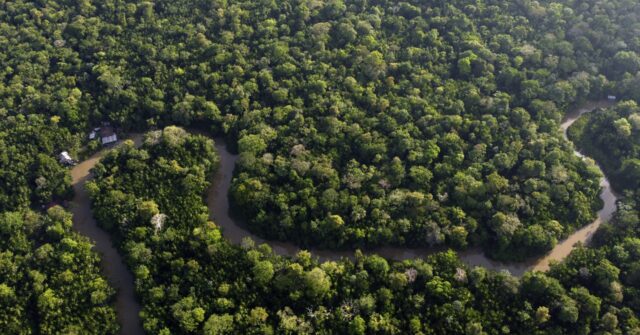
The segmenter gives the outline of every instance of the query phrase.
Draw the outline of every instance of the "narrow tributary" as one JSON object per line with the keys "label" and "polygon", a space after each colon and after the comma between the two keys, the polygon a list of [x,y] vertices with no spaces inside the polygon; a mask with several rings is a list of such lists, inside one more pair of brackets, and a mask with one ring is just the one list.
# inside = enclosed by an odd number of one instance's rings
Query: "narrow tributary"
{"label": "narrow tributary", "polygon": [[[141,307],[136,298],[135,291],[134,277],[125,264],[122,258],[113,244],[110,235],[99,227],[92,214],[90,197],[85,187],[87,181],[91,178],[90,171],[106,153],[108,148],[95,154],[88,159],[74,166],[71,171],[73,188],[75,193],[72,203],[71,210],[73,214],[73,228],[81,234],[88,237],[93,244],[95,249],[100,255],[102,270],[110,285],[117,290],[115,307],[119,324],[121,328],[120,334],[127,335],[140,335],[144,333],[139,315]],[[138,146],[142,136],[138,134],[131,137]]]}

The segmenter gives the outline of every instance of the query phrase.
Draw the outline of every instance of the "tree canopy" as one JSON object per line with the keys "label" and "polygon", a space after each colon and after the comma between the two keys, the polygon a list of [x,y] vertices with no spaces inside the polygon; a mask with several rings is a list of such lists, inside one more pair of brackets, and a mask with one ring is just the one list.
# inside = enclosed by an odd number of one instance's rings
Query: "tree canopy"
{"label": "tree canopy", "polygon": [[[11,333],[115,333],[113,291],[98,273],[98,259],[87,240],[70,231],[69,215],[59,207],[39,212],[70,197],[70,176],[56,158],[63,149],[77,157],[98,147],[85,136],[104,121],[121,131],[159,129],[149,133],[140,149],[129,143],[109,154],[94,170],[95,181],[88,184],[96,217],[111,234],[135,276],[146,331],[156,334],[223,333],[470,334],[638,334],[638,218],[640,99],[640,3],[627,0],[454,0],[450,1],[386,0],[206,0],[0,1],[0,235],[0,328]],[[239,157],[230,193],[235,212],[243,216],[250,229],[263,237],[328,248],[363,248],[388,245],[457,248],[478,247],[497,260],[521,260],[546,253],[560,240],[596,218],[600,175],[589,162],[576,157],[558,129],[569,108],[608,95],[616,95],[622,103],[579,120],[570,134],[578,146],[599,162],[625,196],[614,219],[596,235],[594,247],[580,247],[548,273],[527,273],[522,279],[461,264],[454,252],[442,252],[423,260],[396,262],[358,253],[354,259],[320,263],[306,251],[293,258],[279,257],[266,245],[231,246],[209,217],[202,198],[218,163],[212,140],[179,127],[188,127],[225,138]]]}
{"label": "tree canopy", "polygon": [[29,210],[22,212],[4,212],[0,214],[0,311],[0,327],[5,334],[68,334],[81,333],[89,328],[93,334],[114,334],[118,329],[113,302],[114,292],[100,272],[98,255],[91,250],[92,245],[87,239],[71,231],[71,215],[58,206],[49,209],[46,214],[39,214]]}
{"label": "tree canopy", "polygon": [[[309,334],[321,332],[356,334],[376,333],[397,334],[490,334],[497,333],[534,334],[573,334],[619,332],[634,334],[640,332],[635,284],[629,271],[633,259],[632,239],[615,239],[620,245],[594,248],[579,247],[563,263],[554,265],[549,273],[530,272],[520,279],[503,272],[493,272],[479,267],[470,268],[461,262],[453,251],[438,253],[425,259],[391,262],[377,255],[365,256],[357,250],[353,260],[345,259],[320,263],[308,252],[302,251],[292,258],[277,256],[267,244],[259,245],[247,241],[241,245],[233,245],[224,238],[215,223],[207,220],[207,211],[202,198],[217,160],[211,141],[200,135],[192,135],[173,127],[147,134],[143,147],[125,146],[109,154],[96,168],[96,179],[90,186],[96,216],[103,226],[113,232],[130,268],[135,269],[137,291],[142,300],[144,328],[149,333],[219,334],[230,333],[254,334],[297,333]],[[630,210],[619,212],[616,221],[631,215],[626,224],[636,227],[640,224],[636,205],[629,199]],[[166,220],[160,228],[150,218],[166,214]],[[494,220],[510,223],[513,219],[505,215]],[[331,218],[332,224],[339,225],[339,218]],[[180,134],[181,140],[175,142],[174,134]]]}

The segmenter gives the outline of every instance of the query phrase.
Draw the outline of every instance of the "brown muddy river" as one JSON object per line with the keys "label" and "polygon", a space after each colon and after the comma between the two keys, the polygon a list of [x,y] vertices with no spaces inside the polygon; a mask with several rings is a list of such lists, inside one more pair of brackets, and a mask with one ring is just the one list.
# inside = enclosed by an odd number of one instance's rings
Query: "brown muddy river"
{"label": "brown muddy river", "polygon": [[[133,276],[112,244],[109,234],[99,228],[92,216],[89,198],[84,186],[90,176],[89,171],[105,153],[101,152],[72,168],[73,185],[75,192],[72,208],[74,227],[78,232],[90,238],[94,243],[94,247],[101,255],[103,270],[110,283],[118,290],[116,298],[116,309],[123,334],[144,334],[138,314],[141,309],[135,297],[135,288]],[[257,244],[266,243],[278,254],[286,256],[293,256],[302,249],[292,243],[266,240],[251,233],[243,223],[231,216],[228,195],[237,158],[237,156],[228,152],[224,139],[216,138],[216,148],[221,160],[219,169],[214,177],[206,199],[211,219],[222,228],[223,234],[231,243],[239,244],[247,237],[253,239]],[[480,266],[499,271],[506,270],[517,277],[530,270],[544,271],[548,269],[551,261],[560,261],[568,255],[577,242],[588,243],[593,234],[602,223],[610,219],[616,208],[617,195],[613,191],[607,178],[601,180],[602,191],[600,196],[605,205],[599,212],[595,221],[575,232],[565,240],[560,242],[546,255],[537,259],[521,263],[503,263],[494,261],[488,258],[477,248],[459,252],[459,257],[470,266]],[[431,248],[382,247],[365,251],[369,254],[378,254],[388,259],[401,260],[416,258],[423,258],[437,251]],[[567,129],[582,115],[598,108],[608,106],[610,102],[602,101],[588,103],[569,113],[561,127],[566,140]],[[321,260],[336,260],[343,257],[353,258],[353,251],[340,251],[307,249]],[[133,139],[139,146],[141,136],[136,134]],[[586,158],[580,152],[575,151],[576,156]]]}
{"label": "brown muddy river", "polygon": [[[242,222],[230,215],[228,194],[237,157],[227,151],[225,142],[221,139],[216,139],[216,147],[221,159],[220,167],[216,175],[207,197],[207,202],[211,219],[222,228],[224,236],[233,243],[240,244],[245,237],[251,237],[257,244],[266,243],[270,245],[275,252],[281,255],[294,256],[300,249],[296,244],[277,241],[268,241],[251,233]],[[616,209],[617,196],[613,192],[608,180],[604,177],[601,181],[602,191],[600,196],[604,203],[604,207],[599,212],[595,221],[575,232],[565,240],[561,241],[546,255],[540,258],[520,263],[503,263],[492,260],[487,257],[478,248],[459,252],[459,257],[470,266],[481,266],[494,270],[507,270],[514,275],[519,276],[530,270],[546,271],[551,261],[564,259],[570,252],[577,242],[588,243],[592,235],[602,223],[608,221]],[[378,254],[388,259],[401,260],[425,257],[442,249],[426,248],[383,247],[367,250],[366,254]],[[611,104],[606,101],[587,103],[569,113],[561,126],[565,139],[567,139],[567,130],[581,115]],[[342,257],[353,257],[353,251],[338,251],[315,249],[307,249],[321,260],[336,260]],[[579,152],[575,151],[578,156],[584,158]]]}
{"label": "brown muddy river", "polygon": [[[134,276],[129,270],[113,244],[110,235],[99,227],[92,214],[90,198],[84,184],[91,178],[90,171],[107,151],[103,150],[75,166],[71,171],[73,187],[75,193],[72,203],[71,210],[73,214],[73,228],[81,234],[88,237],[92,242],[96,251],[100,254],[102,272],[107,278],[111,286],[117,290],[115,307],[117,314],[118,321],[121,327],[121,335],[135,335],[144,334],[139,314],[141,307],[135,296]],[[138,146],[141,142],[142,135],[131,136]]]}

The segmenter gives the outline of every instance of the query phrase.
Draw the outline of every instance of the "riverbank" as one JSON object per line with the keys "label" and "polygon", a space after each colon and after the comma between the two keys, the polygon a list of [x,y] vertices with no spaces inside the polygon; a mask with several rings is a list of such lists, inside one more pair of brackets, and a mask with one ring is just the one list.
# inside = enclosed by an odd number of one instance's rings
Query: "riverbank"
{"label": "riverbank", "polygon": [[[100,253],[104,273],[111,285],[118,290],[116,298],[116,309],[121,327],[121,334],[144,334],[138,313],[142,310],[136,299],[134,277],[113,245],[109,234],[101,229],[93,218],[89,196],[84,186],[90,178],[90,171],[109,149],[105,149],[74,167],[71,171],[75,193],[72,208],[74,227],[79,233],[90,238],[94,244],[94,249]],[[238,157],[227,150],[227,145],[224,139],[216,138],[216,149],[220,158],[219,168],[213,179],[206,196],[210,219],[221,227],[224,237],[233,244],[240,244],[246,238],[252,238],[257,244],[266,243],[278,254],[285,256],[295,256],[301,249],[293,243],[266,240],[251,233],[241,221],[234,218],[231,213],[228,195]],[[569,238],[558,243],[552,251],[540,258],[520,263],[503,263],[490,260],[480,249],[471,249],[459,253],[460,259],[470,266],[480,266],[497,271],[506,270],[517,277],[531,270],[546,271],[552,261],[560,261],[569,255],[575,244],[579,242],[586,244],[602,223],[608,221],[616,210],[617,197],[611,187],[609,181],[606,177],[601,180],[602,191],[600,197],[604,204],[595,221],[573,233]],[[388,259],[401,260],[426,257],[444,249],[424,248],[383,247],[365,251],[368,254],[377,254]],[[567,129],[581,116],[598,108],[608,106],[609,102],[591,102],[569,113],[561,127],[566,140]],[[339,251],[311,249],[309,251],[321,260],[336,260],[342,258],[353,258],[355,251]],[[142,136],[135,133],[132,137],[137,147],[142,143]],[[586,158],[580,152],[575,151],[576,156]]]}
{"label": "riverbank", "polygon": [[[232,182],[233,172],[238,157],[228,151],[224,139],[216,138],[216,148],[220,157],[220,165],[207,195],[207,203],[211,219],[222,228],[223,234],[231,243],[240,244],[244,238],[252,238],[257,244],[266,243],[278,254],[286,256],[294,256],[302,249],[292,243],[277,241],[269,241],[251,233],[247,226],[231,215],[228,192]],[[458,252],[460,259],[470,266],[480,266],[497,271],[508,270],[512,275],[520,276],[529,270],[544,271],[548,270],[552,261],[559,261],[568,256],[576,243],[586,244],[602,223],[608,221],[615,211],[617,198],[610,185],[609,181],[606,177],[601,180],[602,191],[600,197],[604,205],[602,209],[598,212],[596,220],[590,224],[576,231],[566,239],[560,242],[545,256],[527,261],[516,263],[505,263],[496,261],[489,258],[478,248]],[[364,253],[371,254],[377,254],[385,258],[399,261],[407,259],[422,258],[442,250],[442,248],[381,247],[368,250]],[[599,108],[609,106],[612,102],[604,101],[587,103],[569,113],[561,125],[564,138],[568,141],[567,130],[572,124],[584,114]],[[336,260],[342,258],[353,258],[354,251],[338,251],[309,248],[310,252],[321,260]],[[574,154],[584,159],[584,155],[574,149]]]}
{"label": "riverbank", "polygon": [[[111,148],[105,148],[72,168],[71,172],[73,189],[75,194],[72,201],[71,210],[73,217],[73,228],[79,233],[89,238],[93,245],[93,249],[100,254],[101,265],[102,271],[111,286],[117,289],[115,305],[118,321],[121,327],[120,334],[127,335],[140,335],[144,333],[139,315],[141,307],[136,298],[134,277],[126,265],[112,242],[110,234],[100,228],[93,217],[90,198],[85,186],[87,181],[91,179],[90,171]],[[134,133],[131,137],[136,145],[141,145],[142,135]]]}

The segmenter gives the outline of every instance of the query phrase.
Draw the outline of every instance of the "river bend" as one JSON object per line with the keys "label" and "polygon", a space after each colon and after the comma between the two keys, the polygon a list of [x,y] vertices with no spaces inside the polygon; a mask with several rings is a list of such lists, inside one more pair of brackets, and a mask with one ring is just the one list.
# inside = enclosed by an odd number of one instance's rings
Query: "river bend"
{"label": "river bend", "polygon": [[[139,316],[141,306],[136,299],[134,277],[113,245],[110,236],[98,226],[92,215],[90,200],[84,184],[90,179],[90,171],[107,151],[102,151],[72,168],[74,195],[72,208],[74,229],[86,236],[93,242],[95,250],[100,254],[103,271],[109,282],[117,291],[115,306],[121,328],[121,334],[135,335],[144,334]],[[231,184],[237,157],[228,151],[224,139],[216,138],[216,149],[220,157],[220,166],[207,193],[206,200],[211,220],[221,227],[223,234],[231,243],[240,244],[247,236],[259,244],[267,242],[278,255],[293,256],[302,249],[292,243],[266,240],[251,233],[244,224],[231,216],[228,194]],[[617,196],[613,191],[606,177],[601,180],[602,191],[600,196],[604,204],[603,208],[597,213],[597,219],[590,224],[576,231],[565,240],[561,241],[546,255],[537,259],[521,263],[503,263],[492,260],[485,256],[481,250],[475,249],[459,252],[460,259],[470,266],[480,266],[499,271],[506,270],[517,277],[530,270],[546,271],[552,261],[560,261],[570,253],[576,243],[588,243],[593,234],[603,222],[609,221],[616,209]],[[431,248],[381,247],[365,251],[369,254],[378,254],[388,259],[401,260],[416,258],[423,258],[437,251]],[[568,141],[567,130],[581,116],[598,108],[608,106],[611,102],[601,101],[586,104],[568,114],[561,126],[564,136]],[[343,251],[308,249],[312,254],[322,260],[336,260],[342,258],[353,258],[353,251]],[[141,143],[141,134],[132,135],[137,146]],[[580,152],[574,151],[577,156],[585,158]]]}
{"label": "river bend", "polygon": [[[144,334],[139,314],[141,307],[136,298],[135,291],[134,276],[129,270],[112,242],[110,234],[100,228],[93,217],[90,198],[85,186],[87,181],[91,178],[90,171],[106,153],[108,148],[97,153],[73,167],[71,171],[73,189],[75,193],[71,207],[73,215],[73,228],[80,234],[88,237],[93,245],[93,249],[100,254],[102,272],[107,278],[110,285],[116,289],[116,298],[115,307],[120,328],[120,334],[127,335],[140,335]],[[131,136],[136,145],[140,145],[142,136],[138,134]]]}
{"label": "river bend", "polygon": [[[207,202],[210,218],[221,227],[225,238],[236,244],[241,243],[244,238],[249,237],[259,244],[268,243],[277,254],[289,256],[295,256],[301,249],[293,243],[267,240],[251,233],[241,221],[231,215],[228,194],[232,181],[233,172],[236,164],[237,156],[228,152],[224,139],[216,139],[216,148],[221,160],[220,165],[207,196]],[[571,251],[576,243],[580,242],[586,244],[601,224],[609,220],[616,209],[617,197],[614,193],[606,176],[601,181],[602,192],[600,196],[605,206],[598,212],[596,220],[590,224],[576,231],[566,239],[558,243],[549,253],[542,257],[524,262],[514,263],[504,263],[490,259],[478,248],[472,248],[458,253],[460,259],[470,266],[482,266],[496,271],[507,270],[513,275],[520,276],[530,270],[547,271],[551,262],[564,259]],[[368,250],[365,254],[377,254],[388,259],[399,260],[423,258],[443,249],[425,248],[391,247],[380,247]],[[587,103],[567,114],[561,126],[566,141],[568,128],[584,114],[599,108],[611,105],[607,100]],[[340,251],[309,248],[310,252],[321,260],[336,260],[344,257],[353,258],[353,251]],[[584,155],[574,149],[574,154],[584,159]]]}

